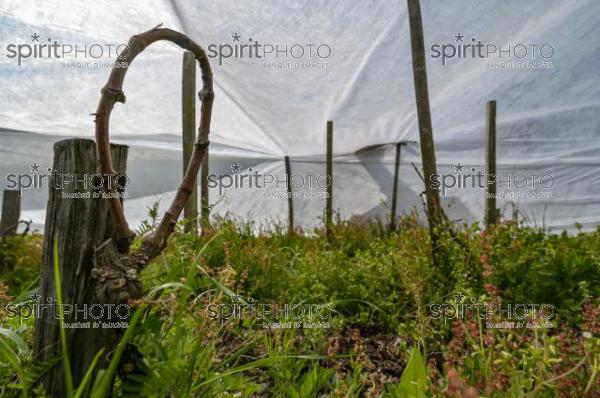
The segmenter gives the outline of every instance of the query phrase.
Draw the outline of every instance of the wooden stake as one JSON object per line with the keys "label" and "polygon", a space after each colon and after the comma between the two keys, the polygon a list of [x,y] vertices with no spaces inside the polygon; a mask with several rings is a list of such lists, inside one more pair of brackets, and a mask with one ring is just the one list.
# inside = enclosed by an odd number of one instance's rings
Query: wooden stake
{"label": "wooden stake", "polygon": [[327,129],[326,152],[326,171],[328,182],[327,188],[326,209],[326,231],[328,236],[331,236],[331,231],[333,215],[333,121],[327,121]]}
{"label": "wooden stake", "polygon": [[395,230],[396,224],[397,200],[397,195],[399,175],[399,171],[401,150],[402,143],[397,143],[396,145],[395,160],[394,175],[392,197],[391,209],[390,220],[390,229],[391,231]]}
{"label": "wooden stake", "polygon": [[[100,196],[103,192],[102,188],[94,189],[91,184],[83,183],[85,176],[97,175],[95,142],[87,139],[67,139],[55,143],[53,170],[49,184],[49,196],[46,214],[39,292],[39,304],[48,304],[47,299],[57,299],[54,278],[54,239],[57,239],[63,303],[71,305],[73,310],[69,313],[65,312],[65,322],[87,322],[92,320],[83,307],[101,303],[94,300],[91,278],[95,249],[116,233],[115,221],[111,214],[110,201]],[[115,322],[115,313],[111,321],[106,318],[107,306],[98,308],[93,312],[97,317],[101,308],[105,316],[94,320],[100,323],[100,327],[79,328],[67,329],[67,344],[74,384],[79,385],[100,348],[105,350],[94,370],[91,380],[94,380],[99,369],[106,369],[110,356],[106,355],[114,350],[122,332],[118,328],[101,328],[102,322]],[[37,361],[48,362],[61,354],[58,321],[55,316],[56,307],[45,307],[50,310],[45,311],[35,321],[34,354]],[[45,387],[49,397],[66,397],[66,389],[61,360],[44,373],[40,381]],[[110,145],[111,157],[117,175],[125,173],[128,147],[123,145]],[[62,176],[77,177],[78,183],[66,183]]]}
{"label": "wooden stake", "polygon": [[20,211],[21,193],[17,190],[4,190],[3,195],[2,210],[0,222],[0,237],[11,236],[16,234],[20,218]]}
{"label": "wooden stake", "polygon": [[431,183],[433,176],[437,174],[435,151],[429,103],[425,53],[422,21],[419,0],[407,0],[409,18],[412,54],[412,61],[419,132],[425,185],[427,212],[431,236],[435,254],[437,250],[437,241],[438,227],[442,221],[439,191],[433,187]]}
{"label": "wooden stake", "polygon": [[201,167],[201,221],[202,233],[204,234],[207,232],[210,225],[209,222],[209,214],[210,210],[209,205],[209,191],[208,187],[209,167],[209,149],[207,148],[206,154]]}
{"label": "wooden stake", "polygon": [[292,174],[291,173],[291,167],[289,155],[284,157],[286,175],[287,181],[288,208],[288,233],[293,235],[294,231],[294,224],[293,203],[293,196],[291,181]]}
{"label": "wooden stake", "polygon": [[[183,176],[185,174],[192,155],[196,138],[195,125],[196,107],[195,109],[196,89],[196,61],[193,53],[187,51],[183,53],[182,76],[182,131],[183,153]],[[194,181],[191,195],[184,208],[183,217],[190,221],[184,227],[185,232],[197,233],[198,213],[198,192],[197,181]]]}
{"label": "wooden stake", "polygon": [[485,202],[485,222],[486,228],[496,223],[498,219],[498,210],[496,207],[496,193],[497,193],[496,178],[496,101],[487,101],[486,114],[486,129],[487,133],[486,154],[486,179]]}

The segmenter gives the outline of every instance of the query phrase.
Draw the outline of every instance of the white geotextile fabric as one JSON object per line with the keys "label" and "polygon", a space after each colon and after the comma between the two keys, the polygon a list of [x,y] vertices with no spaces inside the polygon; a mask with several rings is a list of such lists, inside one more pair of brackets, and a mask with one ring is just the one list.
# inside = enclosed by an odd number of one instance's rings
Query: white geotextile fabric
{"label": "white geotextile fabric", "polygon": [[[71,43],[126,43],[130,36],[159,24],[184,32],[201,45],[235,44],[233,35],[275,45],[328,45],[332,54],[324,60],[328,67],[266,68],[260,60],[247,58],[212,60],[216,92],[210,142],[221,145],[215,156],[240,159],[260,153],[265,159],[260,171],[284,174],[282,156],[291,155],[293,172],[322,171],[326,120],[335,121],[335,206],[344,217],[385,214],[390,197],[394,150],[376,145],[418,140],[406,2],[349,0],[334,2],[296,1],[59,1],[0,1],[0,126],[4,128],[62,135],[93,136],[92,116],[109,69],[66,69],[62,60],[25,59],[20,67],[4,55],[7,43],[31,43],[31,34]],[[600,221],[598,158],[600,131],[599,27],[600,1],[464,1],[447,3],[422,0],[422,7],[433,127],[440,173],[455,173],[454,164],[483,168],[485,102],[492,99],[498,100],[498,170],[503,173],[552,174],[551,198],[518,200],[518,205],[531,224],[570,229],[576,221],[591,229]],[[181,51],[172,44],[155,44],[137,58],[128,72],[124,87],[128,104],[116,106],[111,122],[111,135],[143,135],[146,142],[150,134],[180,134],[180,101]],[[446,65],[430,56],[429,48],[433,43],[454,44],[458,33],[492,44],[547,43],[553,47],[552,69],[490,69],[484,59],[450,59]],[[285,219],[286,201],[243,190],[228,190],[229,201],[220,201],[215,211],[262,220]],[[421,163],[417,144],[411,143],[402,151],[400,205],[402,212],[420,204],[421,182],[409,163]],[[444,200],[453,219],[480,220],[483,207],[482,189],[459,189],[450,191]],[[318,225],[324,201],[311,199],[297,202],[297,224]],[[126,206],[134,219],[153,196],[147,191]]]}

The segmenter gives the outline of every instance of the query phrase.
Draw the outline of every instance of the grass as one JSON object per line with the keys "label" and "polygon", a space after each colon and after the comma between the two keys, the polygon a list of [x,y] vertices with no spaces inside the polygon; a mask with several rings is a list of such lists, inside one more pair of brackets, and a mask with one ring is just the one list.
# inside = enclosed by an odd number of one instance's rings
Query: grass
{"label": "grass", "polygon": [[55,237],[53,244],[54,281],[55,283],[56,298],[58,306],[59,319],[60,339],[62,358],[67,398],[73,398],[73,384],[72,373],[68,351],[66,335],[64,324],[64,318],[62,293],[58,247],[58,241]]}
{"label": "grass", "polygon": [[[600,232],[553,235],[507,222],[485,233],[477,225],[463,226],[455,235],[442,238],[445,262],[440,268],[432,268],[427,229],[414,217],[406,217],[392,234],[378,224],[338,223],[329,239],[319,232],[289,236],[278,229],[256,233],[256,226],[220,219],[206,236],[192,236],[177,230],[164,254],[142,272],[147,294],[140,304],[110,365],[92,385],[92,395],[172,397],[473,397],[594,397],[599,395],[600,321]],[[39,252],[25,250],[41,238],[29,236],[12,243],[9,255],[20,262],[5,273],[0,316],[4,331],[0,336],[0,393],[10,397],[22,394],[24,384],[33,385],[40,370],[31,358],[32,321],[20,324],[7,316],[4,305],[30,289],[37,273],[28,268],[39,263]],[[431,303],[456,304],[461,295],[488,303],[522,303],[554,305],[553,328],[487,329],[484,321],[469,316],[444,322],[431,316]],[[209,309],[225,310],[252,304],[321,306],[334,310],[324,318],[329,328],[266,329],[257,315],[219,321]],[[125,372],[116,368],[127,343],[136,347],[133,370]],[[43,392],[35,388],[28,393],[42,397]],[[268,322],[285,321],[270,315]]]}

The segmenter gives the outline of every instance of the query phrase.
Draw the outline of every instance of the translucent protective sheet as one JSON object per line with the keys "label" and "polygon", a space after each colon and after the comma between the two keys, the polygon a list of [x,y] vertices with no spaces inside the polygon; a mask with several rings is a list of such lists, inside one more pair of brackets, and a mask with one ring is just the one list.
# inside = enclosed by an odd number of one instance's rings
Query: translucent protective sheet
{"label": "translucent protective sheet", "polygon": [[[393,144],[403,141],[399,191],[399,213],[422,208],[418,195],[424,187],[410,163],[420,166],[406,1],[283,2],[279,1],[126,1],[0,1],[0,83],[4,91],[0,99],[0,128],[46,134],[46,139],[33,134],[0,132],[1,170],[3,175],[27,168],[29,162],[50,163],[51,141],[63,136],[93,137],[93,112],[110,70],[106,68],[66,68],[64,59],[23,59],[21,65],[7,55],[8,44],[32,44],[32,34],[66,43],[126,43],[130,36],[160,24],[183,32],[205,47],[230,44],[259,42],[264,45],[325,45],[332,50],[328,57],[315,60],[328,66],[266,67],[267,60],[245,57],[212,60],[216,90],[211,138],[213,173],[224,173],[233,162],[276,175],[284,175],[283,155],[291,156],[293,173],[323,173],[326,120],[334,120],[334,206],[342,217],[388,217],[394,162]],[[548,197],[515,200],[523,219],[532,224],[570,231],[576,221],[588,230],[600,222],[598,159],[600,140],[599,28],[600,1],[464,1],[448,3],[422,0],[422,7],[433,127],[439,174],[456,174],[455,165],[483,170],[486,100],[498,100],[498,174],[553,177]],[[178,137],[153,135],[180,134],[181,52],[175,45],[158,43],[143,52],[130,67],[124,86],[128,104],[117,104],[111,119],[112,140],[132,144],[129,167],[132,183],[125,210],[132,224],[139,224],[156,195],[175,190],[181,173]],[[546,43],[553,48],[552,69],[489,68],[489,59],[470,58],[442,60],[430,57],[432,44],[457,44],[456,34],[496,45]],[[263,222],[286,220],[287,200],[267,198],[262,189],[230,189],[215,207],[215,214],[230,214]],[[442,199],[451,218],[469,221],[480,220],[483,214],[483,190],[475,188],[450,189]],[[320,225],[324,199],[294,200],[296,224],[308,228]],[[24,215],[42,222],[46,191],[24,191]],[[510,216],[511,200],[501,199],[498,205]],[[219,192],[211,191],[211,202],[217,201]]]}

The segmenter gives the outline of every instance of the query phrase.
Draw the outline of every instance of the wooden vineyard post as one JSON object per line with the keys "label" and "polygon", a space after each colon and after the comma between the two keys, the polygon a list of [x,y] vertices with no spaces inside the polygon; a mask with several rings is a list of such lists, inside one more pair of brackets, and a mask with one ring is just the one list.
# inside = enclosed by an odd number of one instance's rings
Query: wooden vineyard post
{"label": "wooden vineyard post", "polygon": [[294,224],[293,201],[293,195],[291,181],[292,177],[291,170],[290,158],[286,155],[284,158],[285,168],[287,183],[288,208],[288,234],[294,234]]}
{"label": "wooden vineyard post", "polygon": [[496,175],[497,171],[496,166],[496,101],[488,101],[486,109],[486,159],[485,157],[486,166],[485,215],[485,224],[487,229],[498,221],[498,214],[499,212],[496,206],[496,193],[497,195]]}
{"label": "wooden vineyard post", "polygon": [[394,178],[392,192],[392,198],[390,220],[390,231],[395,230],[396,226],[397,201],[399,173],[400,160],[402,143],[397,143],[395,147],[395,155]]}
{"label": "wooden vineyard post", "polygon": [[439,192],[431,183],[433,176],[437,174],[435,151],[428,93],[427,74],[422,21],[419,0],[407,0],[409,18],[413,73],[415,90],[415,94],[423,170],[423,177],[425,184],[426,204],[432,245],[433,261],[438,266],[443,256],[440,252],[438,243],[439,229],[442,222],[442,216]]}
{"label": "wooden vineyard post", "polygon": [[16,234],[20,218],[21,192],[18,190],[4,190],[3,194],[2,209],[0,223],[0,237],[11,236]]}
{"label": "wooden vineyard post", "polygon": [[209,170],[209,148],[207,148],[206,153],[201,166],[201,198],[200,202],[201,208],[201,222],[202,234],[204,234],[208,231],[209,225],[209,216],[210,212],[209,201],[209,190],[208,186]]}
{"label": "wooden vineyard post", "polygon": [[[183,53],[182,76],[182,130],[183,152],[183,175],[185,175],[189,162],[192,156],[195,140],[196,142],[195,119],[196,109],[195,105],[196,89],[196,61],[192,52],[187,51]],[[196,180],[193,184],[192,193],[184,208],[183,217],[189,221],[184,228],[185,232],[190,232],[197,233],[198,217],[198,190]]]}
{"label": "wooden vineyard post", "polygon": [[[108,199],[102,197],[102,186],[108,184],[108,179],[99,180],[97,176],[96,146],[93,140],[83,139],[67,139],[55,143],[53,168],[55,172],[50,176],[48,201],[45,224],[42,262],[40,276],[39,305],[50,305],[57,298],[54,279],[54,240],[57,239],[63,304],[71,306],[71,311],[65,309],[65,322],[81,322],[106,321],[106,306],[90,307],[95,304],[90,283],[95,249],[107,239],[114,235],[115,229]],[[89,327],[73,328],[66,329],[67,344],[74,385],[79,385],[93,359],[100,349],[114,347],[118,339],[120,329],[95,327],[90,323]],[[35,328],[34,351],[37,361],[47,361],[61,354],[58,321],[53,310],[44,312],[36,320]],[[40,378],[49,396],[62,397],[67,396],[62,361],[59,361]],[[117,190],[127,185],[125,174],[128,146],[111,144],[110,149],[116,173],[111,182],[118,182]],[[95,369],[106,368],[107,355],[103,355]],[[99,319],[91,319],[92,314],[99,315],[101,311],[105,311]],[[121,308],[123,316],[128,315],[128,307]]]}
{"label": "wooden vineyard post", "polygon": [[327,121],[327,126],[326,131],[327,135],[326,142],[326,171],[328,183],[327,187],[326,208],[326,230],[327,236],[331,236],[332,223],[333,215],[333,121]]}

